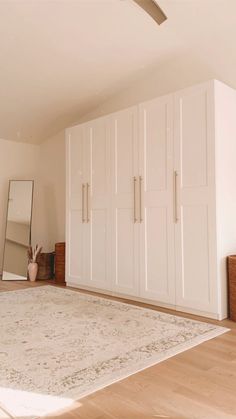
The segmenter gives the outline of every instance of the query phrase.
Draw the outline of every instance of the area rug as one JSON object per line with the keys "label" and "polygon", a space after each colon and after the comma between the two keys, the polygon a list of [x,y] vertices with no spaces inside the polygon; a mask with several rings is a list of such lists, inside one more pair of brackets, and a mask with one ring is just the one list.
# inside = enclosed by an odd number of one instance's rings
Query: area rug
{"label": "area rug", "polygon": [[62,289],[50,286],[0,293],[0,406],[13,417],[20,419],[40,417],[56,410],[69,406],[73,401],[148,367],[223,333],[228,329],[204,322],[200,322],[139,307],[66,289]]}

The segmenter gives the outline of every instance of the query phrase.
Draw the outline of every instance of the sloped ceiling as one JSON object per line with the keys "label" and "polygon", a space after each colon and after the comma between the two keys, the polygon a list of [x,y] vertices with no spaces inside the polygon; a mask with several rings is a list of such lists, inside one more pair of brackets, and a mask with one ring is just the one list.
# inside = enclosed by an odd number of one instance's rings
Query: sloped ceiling
{"label": "sloped ceiling", "polygon": [[[161,68],[170,71],[171,61],[192,59],[202,63],[201,73],[204,78],[204,68],[207,67],[206,77],[217,77],[236,88],[236,0],[159,0],[159,4],[169,18],[160,27],[141,9],[131,0],[20,0],[16,1],[2,0],[0,4],[0,138],[35,143],[39,143],[66,126],[71,124],[132,82],[144,77],[151,70]],[[191,71],[199,71],[199,66],[193,67]],[[173,71],[173,81],[179,76]],[[184,69],[184,60],[181,64]]]}

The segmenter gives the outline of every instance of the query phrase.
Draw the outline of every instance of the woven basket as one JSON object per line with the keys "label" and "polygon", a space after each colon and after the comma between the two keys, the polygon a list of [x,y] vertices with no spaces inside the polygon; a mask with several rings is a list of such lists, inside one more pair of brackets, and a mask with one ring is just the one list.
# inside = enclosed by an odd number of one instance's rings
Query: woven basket
{"label": "woven basket", "polygon": [[227,260],[228,272],[228,284],[229,304],[229,316],[231,320],[236,321],[236,255],[230,255],[232,256],[228,256]]}
{"label": "woven basket", "polygon": [[45,280],[52,279],[54,275],[54,253],[41,253],[38,258],[37,260],[38,266],[38,270],[37,279],[40,280]]}

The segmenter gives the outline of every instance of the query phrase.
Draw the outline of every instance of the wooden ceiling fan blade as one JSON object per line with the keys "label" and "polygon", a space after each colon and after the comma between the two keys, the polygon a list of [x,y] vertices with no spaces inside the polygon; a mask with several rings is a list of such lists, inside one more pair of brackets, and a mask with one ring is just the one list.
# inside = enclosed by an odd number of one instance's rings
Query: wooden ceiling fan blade
{"label": "wooden ceiling fan blade", "polygon": [[132,0],[138,5],[155,20],[159,25],[163,23],[166,19],[167,21],[167,17],[162,10],[154,0]]}

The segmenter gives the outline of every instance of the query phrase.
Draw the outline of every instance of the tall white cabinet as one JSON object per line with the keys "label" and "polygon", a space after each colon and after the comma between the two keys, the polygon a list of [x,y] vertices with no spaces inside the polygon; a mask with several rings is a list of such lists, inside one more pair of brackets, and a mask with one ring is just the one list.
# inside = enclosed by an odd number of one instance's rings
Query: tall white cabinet
{"label": "tall white cabinet", "polygon": [[207,313],[217,312],[217,277],[216,262],[217,258],[216,235],[215,174],[215,132],[214,109],[214,85],[210,83],[205,85],[194,87],[175,94],[174,101],[175,112],[174,155],[174,166],[177,174],[176,185],[177,195],[176,212],[177,220],[175,227],[176,282],[176,306],[200,310]]}
{"label": "tall white cabinet", "polygon": [[66,281],[68,285],[151,302],[158,305],[220,319],[227,317],[226,272],[226,256],[236,251],[236,229],[234,220],[236,211],[236,199],[234,195],[236,168],[233,157],[236,151],[236,92],[218,81],[210,81],[133,107],[66,130],[67,164],[67,235]]}
{"label": "tall white cabinet", "polygon": [[87,247],[88,237],[88,230],[85,223],[84,204],[84,199],[87,179],[86,178],[86,165],[87,161],[86,156],[87,131],[85,126],[78,126],[71,129],[68,137],[67,146],[67,207],[66,224],[67,246],[67,258],[66,262],[67,278],[71,284],[82,284],[86,283],[85,278],[88,277],[88,269],[87,257],[88,251]]}
{"label": "tall white cabinet", "polygon": [[138,162],[138,113],[137,106],[117,113],[110,117],[111,168],[111,192],[110,196],[111,214],[111,226],[112,230],[111,243],[111,258],[112,266],[111,273],[112,289],[117,292],[135,296],[139,295],[139,227],[135,219],[139,215],[134,213],[137,212],[137,179],[139,167]]}
{"label": "tall white cabinet", "polygon": [[110,209],[110,145],[107,118],[103,118],[93,122],[71,128],[67,143],[67,157],[68,161],[67,170],[68,193],[67,208],[67,242],[67,274],[72,284],[88,285],[102,289],[110,290],[110,269],[111,261],[110,252],[111,232]]}
{"label": "tall white cabinet", "polygon": [[173,99],[171,95],[170,96],[162,97],[140,105],[139,108],[139,162],[140,207],[141,215],[139,248],[140,250],[140,296],[164,303],[175,304],[175,264],[174,241],[173,196],[173,172],[174,168],[173,129]]}

